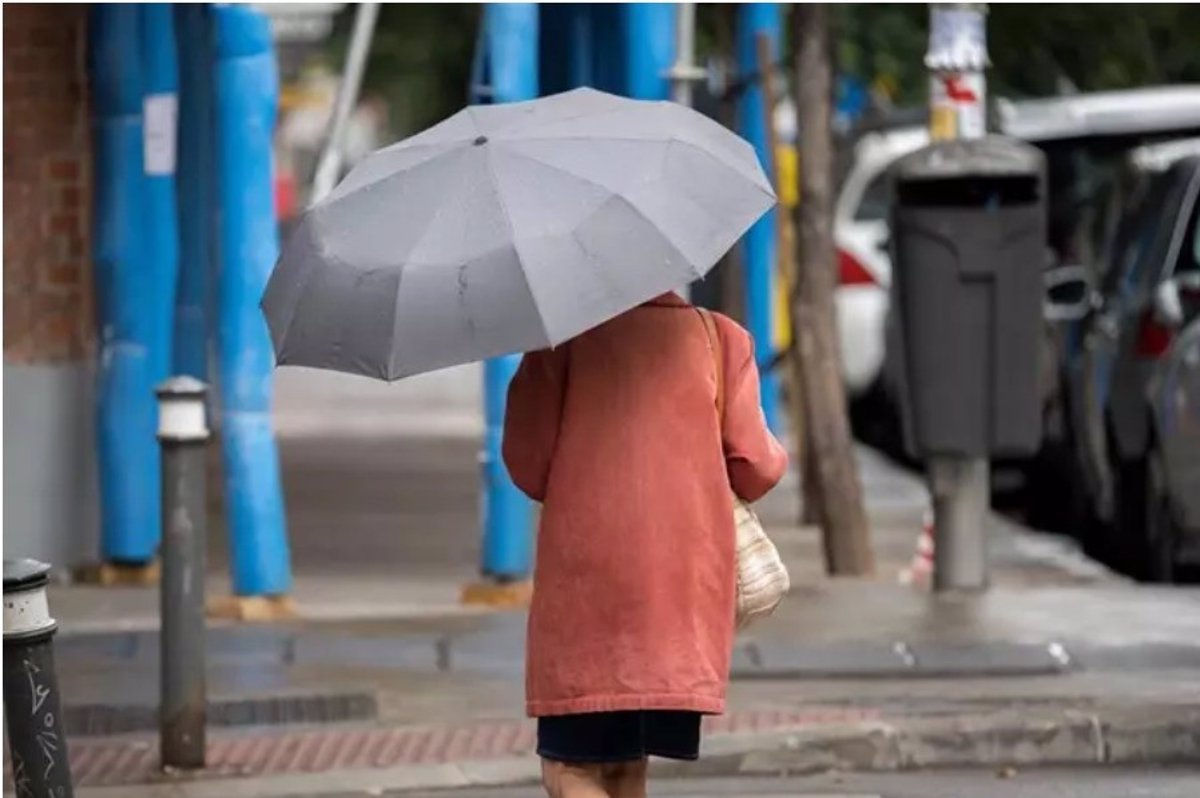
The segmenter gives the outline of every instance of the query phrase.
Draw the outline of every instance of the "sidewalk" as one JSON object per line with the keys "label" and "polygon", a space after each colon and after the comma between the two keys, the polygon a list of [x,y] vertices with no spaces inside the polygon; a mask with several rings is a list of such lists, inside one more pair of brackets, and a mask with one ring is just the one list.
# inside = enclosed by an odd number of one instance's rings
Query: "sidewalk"
{"label": "sidewalk", "polygon": [[[59,668],[78,784],[82,795],[296,795],[523,782],[536,776],[531,725],[522,719],[523,616],[519,613],[482,613],[457,606],[458,588],[476,574],[477,442],[467,435],[450,438],[289,438],[282,443],[300,619],[271,626],[214,626],[209,639],[211,770],[198,780],[161,782],[153,733],[157,678],[156,591],[58,587],[51,591],[51,608],[61,625]],[[778,613],[738,643],[728,718],[713,720],[701,772],[772,772],[830,768],[895,768],[934,764],[1197,760],[1200,752],[1200,591],[1143,588],[1114,577],[1064,544],[998,521],[991,535],[995,587],[983,597],[946,599],[897,584],[897,573],[912,557],[927,499],[919,482],[866,450],[860,456],[880,568],[875,580],[829,581],[822,576],[818,532],[795,527],[795,479],[762,504],[762,514],[793,572],[795,591]],[[224,585],[224,548],[215,540],[210,592]]]}
{"label": "sidewalk", "polygon": [[[374,436],[297,434],[280,440],[295,578],[294,596],[303,619],[437,616],[475,612],[458,604],[460,587],[475,578],[478,570],[479,439],[468,425],[440,437],[405,435]],[[921,482],[869,449],[858,450],[881,582],[891,584],[912,559],[929,499]],[[1079,554],[1072,545],[1028,532],[998,517],[990,543],[994,582],[997,586],[1088,583],[1118,578]],[[158,615],[157,592],[140,588],[102,588],[77,585],[55,589],[52,607],[65,633],[156,627]],[[787,559],[797,585],[824,582],[818,530],[798,527],[797,479],[793,472],[758,508]],[[229,594],[224,523],[219,511],[210,514],[209,596]]]}

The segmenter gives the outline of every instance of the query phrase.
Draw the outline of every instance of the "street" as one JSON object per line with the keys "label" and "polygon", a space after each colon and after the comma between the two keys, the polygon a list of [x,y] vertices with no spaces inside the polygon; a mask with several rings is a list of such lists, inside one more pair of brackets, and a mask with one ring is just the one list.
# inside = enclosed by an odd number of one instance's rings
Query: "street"
{"label": "street", "polygon": [[[1149,798],[1193,798],[1200,793],[1200,769],[1124,768],[1098,769],[1048,769],[1032,771],[953,771],[886,774],[840,774],[780,779],[743,778],[739,779],[697,779],[651,782],[651,796],[675,796],[682,798],[709,796],[755,796],[759,798],[966,798]],[[404,793],[410,798],[535,798],[543,793],[531,787],[493,790],[474,790],[428,793]],[[321,798],[351,798],[347,795]]]}

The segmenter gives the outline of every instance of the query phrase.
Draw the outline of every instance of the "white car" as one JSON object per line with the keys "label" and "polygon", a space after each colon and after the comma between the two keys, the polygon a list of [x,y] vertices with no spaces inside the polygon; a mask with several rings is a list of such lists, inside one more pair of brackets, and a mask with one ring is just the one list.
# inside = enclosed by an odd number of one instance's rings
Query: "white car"
{"label": "white car", "polygon": [[[851,400],[864,398],[881,385],[887,356],[887,333],[891,263],[886,247],[891,199],[888,169],[897,159],[926,145],[929,140],[926,128],[912,126],[863,135],[854,147],[852,165],[842,184],[834,213],[834,237],[838,252],[839,285],[836,296],[839,341],[845,385]],[[1052,156],[1067,156],[1072,144],[1087,141],[1127,141],[1126,147],[1139,143],[1139,139],[1200,130],[1200,86],[1187,85],[1074,95],[1023,101],[998,101],[997,108],[1001,131],[1043,147]]]}
{"label": "white car", "polygon": [[924,146],[929,140],[925,127],[909,127],[865,135],[855,146],[852,167],[844,179],[834,211],[834,236],[837,249],[839,284],[835,299],[844,382],[851,398],[862,397],[876,385],[884,363],[886,350],[885,329],[891,280],[891,262],[887,250],[889,213],[891,202],[888,168],[899,158]]}

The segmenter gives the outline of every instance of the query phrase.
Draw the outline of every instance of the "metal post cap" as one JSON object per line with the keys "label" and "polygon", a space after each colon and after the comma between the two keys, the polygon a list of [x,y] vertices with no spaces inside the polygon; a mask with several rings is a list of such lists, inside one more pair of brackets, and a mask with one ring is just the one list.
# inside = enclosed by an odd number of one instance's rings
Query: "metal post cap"
{"label": "metal post cap", "polygon": [[159,413],[158,436],[161,441],[188,442],[198,442],[206,440],[209,435],[205,410],[205,397],[209,388],[204,382],[189,376],[176,376],[168,379],[155,389],[159,402]]}
{"label": "metal post cap", "polygon": [[16,560],[4,559],[3,564],[3,590],[4,594],[33,590],[43,586],[48,582],[48,575],[51,569],[51,565],[32,559],[25,558]]}
{"label": "metal post cap", "polygon": [[171,377],[159,384],[156,389],[156,396],[162,399],[204,397],[208,391],[208,387],[206,383],[190,376],[183,375]]}

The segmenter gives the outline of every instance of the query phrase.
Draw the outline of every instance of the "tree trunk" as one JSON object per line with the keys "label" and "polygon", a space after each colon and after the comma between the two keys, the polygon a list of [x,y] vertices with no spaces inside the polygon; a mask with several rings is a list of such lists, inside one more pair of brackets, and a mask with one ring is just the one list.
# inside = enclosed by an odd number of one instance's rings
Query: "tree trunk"
{"label": "tree trunk", "polygon": [[[815,470],[805,417],[801,369],[796,357],[796,350],[790,338],[784,345],[788,349],[785,363],[787,402],[794,444],[794,461],[800,470],[802,482],[801,504],[798,519],[801,525],[816,525],[819,521],[819,492],[816,487]],[[756,44],[758,71],[762,78],[765,120],[770,158],[767,168],[778,193],[781,172],[775,160],[779,151],[779,143],[774,122],[774,112],[777,106],[775,83],[768,78],[775,74],[774,57],[771,50],[769,37],[764,33],[759,33]],[[790,298],[796,284],[795,265],[795,222],[789,209],[780,207],[776,211],[776,232],[780,283],[790,296],[787,305],[789,335],[794,337],[795,321],[793,317],[794,305]]]}
{"label": "tree trunk", "polygon": [[794,33],[797,50],[796,103],[799,115],[799,190],[797,283],[793,305],[795,355],[802,368],[807,438],[815,474],[827,572],[833,575],[865,575],[874,572],[874,561],[858,472],[854,458],[835,332],[835,253],[832,224],[833,190],[833,161],[831,119],[832,73],[829,46],[829,10],[827,4],[799,4],[793,8]]}

